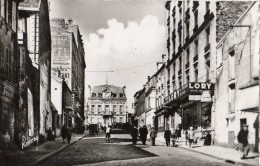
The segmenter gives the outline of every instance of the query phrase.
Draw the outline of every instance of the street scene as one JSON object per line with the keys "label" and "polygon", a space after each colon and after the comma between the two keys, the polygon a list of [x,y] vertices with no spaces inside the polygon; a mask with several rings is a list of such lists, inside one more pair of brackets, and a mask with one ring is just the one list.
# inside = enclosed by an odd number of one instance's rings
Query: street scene
{"label": "street scene", "polygon": [[35,165],[39,166],[74,165],[128,165],[132,166],[143,165],[211,165],[215,166],[242,165],[256,166],[260,164],[259,151],[259,99],[259,53],[260,2],[252,0],[230,1],[208,0],[203,1],[193,0],[0,0],[0,165],[6,166]]}

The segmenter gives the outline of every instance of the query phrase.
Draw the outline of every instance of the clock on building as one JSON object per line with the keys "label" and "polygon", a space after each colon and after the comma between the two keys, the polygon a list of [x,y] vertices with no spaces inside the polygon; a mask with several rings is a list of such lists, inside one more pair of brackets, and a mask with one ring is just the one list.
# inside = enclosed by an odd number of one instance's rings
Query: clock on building
{"label": "clock on building", "polygon": [[103,98],[110,98],[111,97],[111,93],[109,92],[110,93],[106,92],[103,92]]}

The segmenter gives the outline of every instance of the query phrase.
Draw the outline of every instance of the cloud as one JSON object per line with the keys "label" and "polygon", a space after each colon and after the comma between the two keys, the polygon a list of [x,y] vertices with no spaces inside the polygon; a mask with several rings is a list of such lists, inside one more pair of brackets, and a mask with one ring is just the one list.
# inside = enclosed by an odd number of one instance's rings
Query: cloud
{"label": "cloud", "polygon": [[[97,32],[89,34],[88,39],[86,43],[86,56],[88,68],[92,70],[113,70],[118,68],[135,66],[140,64],[149,62],[153,59],[161,56],[162,49],[165,49],[165,26],[159,25],[159,21],[157,17],[148,15],[139,22],[130,21],[126,26],[123,23],[119,22],[114,18],[107,21],[108,27],[97,30]],[[95,64],[99,64],[98,66]]]}
{"label": "cloud", "polygon": [[[157,17],[148,15],[138,22],[134,21],[130,21],[125,25],[114,18],[107,21],[107,27],[98,30],[94,33],[89,34],[85,46],[86,61],[87,67],[87,71],[100,71],[113,70],[116,72],[108,73],[108,83],[121,87],[125,85],[127,94],[129,111],[131,112],[131,104],[133,101],[133,96],[135,92],[143,88],[143,86],[147,81],[147,75],[153,75],[156,70],[156,61],[160,61],[162,54],[165,54],[166,50],[166,28],[162,25],[160,25]],[[86,72],[86,86],[90,85],[94,86],[104,84],[106,83],[106,73],[98,72]],[[133,68],[127,70],[117,70],[120,69],[125,69],[127,68]],[[151,62],[155,62],[152,64],[147,64]],[[136,68],[131,67],[143,66]]]}

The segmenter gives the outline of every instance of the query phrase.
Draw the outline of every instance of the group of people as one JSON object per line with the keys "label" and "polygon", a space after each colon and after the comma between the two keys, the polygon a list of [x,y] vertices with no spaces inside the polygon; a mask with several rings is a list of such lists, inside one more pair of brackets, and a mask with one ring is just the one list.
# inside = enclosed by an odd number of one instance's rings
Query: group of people
{"label": "group of people", "polygon": [[64,144],[65,142],[65,140],[66,138],[69,145],[71,138],[72,134],[72,130],[69,126],[68,129],[64,124],[61,130],[61,134],[63,141]]}
{"label": "group of people", "polygon": [[[146,126],[144,125],[142,126],[140,126],[139,131],[136,126],[134,126],[131,132],[132,139],[133,145],[137,145],[136,144],[139,136],[140,138],[140,139],[143,145],[146,145],[147,138],[148,132],[148,130]],[[155,129],[154,128],[153,126],[150,131],[150,139],[153,147],[154,145],[155,147],[155,139],[157,135],[157,133]]]}

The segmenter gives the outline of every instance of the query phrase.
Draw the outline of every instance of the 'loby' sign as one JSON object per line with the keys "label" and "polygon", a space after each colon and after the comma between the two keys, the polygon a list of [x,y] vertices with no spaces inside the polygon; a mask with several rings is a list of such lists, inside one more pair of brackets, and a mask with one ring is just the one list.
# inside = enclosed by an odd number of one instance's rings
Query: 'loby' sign
{"label": "'loby' sign", "polygon": [[198,82],[190,82],[189,85],[189,89],[194,90],[211,90],[212,89],[212,85],[214,85],[210,83]]}

